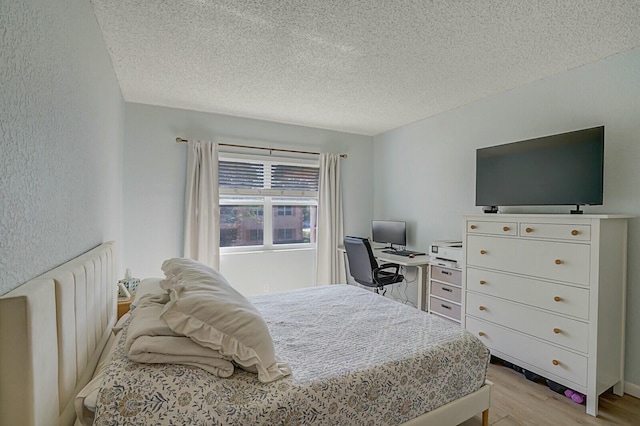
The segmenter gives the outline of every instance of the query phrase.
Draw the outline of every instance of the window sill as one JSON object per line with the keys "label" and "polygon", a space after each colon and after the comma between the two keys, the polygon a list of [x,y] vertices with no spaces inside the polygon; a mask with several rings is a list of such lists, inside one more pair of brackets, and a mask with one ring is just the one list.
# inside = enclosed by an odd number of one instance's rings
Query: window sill
{"label": "window sill", "polygon": [[223,249],[220,250],[220,256],[241,255],[259,254],[272,253],[297,252],[306,251],[315,251],[317,247],[313,246],[314,247],[298,247],[294,248],[290,247],[282,248],[266,249],[262,248],[258,249],[235,249],[232,251],[223,251]]}

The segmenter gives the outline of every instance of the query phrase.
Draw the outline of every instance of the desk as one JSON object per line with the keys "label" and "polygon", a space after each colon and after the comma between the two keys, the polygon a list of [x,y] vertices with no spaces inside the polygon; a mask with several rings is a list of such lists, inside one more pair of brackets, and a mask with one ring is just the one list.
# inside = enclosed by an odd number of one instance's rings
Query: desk
{"label": "desk", "polygon": [[429,255],[422,255],[411,258],[403,256],[399,256],[387,253],[383,253],[383,249],[379,248],[374,248],[374,255],[378,261],[385,263],[395,263],[404,266],[416,267],[418,272],[417,280],[418,286],[418,306],[422,311],[427,310],[426,297],[426,284],[427,270],[429,263]]}
{"label": "desk", "polygon": [[[427,285],[426,279],[427,275],[427,270],[429,263],[429,255],[422,255],[412,258],[385,253],[383,252],[384,248],[373,248],[374,255],[379,262],[384,263],[395,263],[403,266],[416,267],[417,269],[418,299],[418,306],[422,311],[427,310],[427,297],[426,293]],[[341,246],[337,249],[342,252],[346,257],[346,250]],[[346,268],[347,262],[345,258],[345,267],[346,277],[350,276]]]}

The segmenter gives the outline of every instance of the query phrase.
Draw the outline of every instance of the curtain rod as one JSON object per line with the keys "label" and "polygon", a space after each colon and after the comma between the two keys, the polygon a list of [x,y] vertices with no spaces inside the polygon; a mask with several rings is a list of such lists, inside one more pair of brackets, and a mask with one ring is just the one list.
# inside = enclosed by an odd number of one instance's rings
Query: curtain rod
{"label": "curtain rod", "polygon": [[[219,143],[220,146],[234,147],[239,148],[243,148],[256,149],[272,151],[280,152],[295,153],[302,154],[319,155],[319,153],[317,152],[302,151],[296,150],[291,150],[274,148],[260,147],[244,145],[236,144],[223,143]],[[185,143],[189,140],[178,137],[176,139],[176,143]],[[340,154],[340,158],[347,158],[347,154]]]}

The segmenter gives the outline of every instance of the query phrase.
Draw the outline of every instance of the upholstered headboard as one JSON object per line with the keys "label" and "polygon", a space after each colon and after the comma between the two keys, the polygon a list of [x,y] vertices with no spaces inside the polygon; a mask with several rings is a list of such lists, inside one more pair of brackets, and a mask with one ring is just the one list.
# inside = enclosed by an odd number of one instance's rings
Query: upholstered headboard
{"label": "upholstered headboard", "polygon": [[111,329],[116,319],[116,307],[115,242],[107,242],[32,280],[13,290],[0,298],[0,425],[72,425],[75,419],[74,398],[77,392],[89,382]]}

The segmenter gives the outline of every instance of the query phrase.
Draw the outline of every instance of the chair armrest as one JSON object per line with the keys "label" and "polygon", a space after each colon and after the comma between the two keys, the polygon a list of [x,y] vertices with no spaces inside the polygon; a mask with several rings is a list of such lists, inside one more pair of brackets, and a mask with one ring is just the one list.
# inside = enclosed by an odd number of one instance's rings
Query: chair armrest
{"label": "chair armrest", "polygon": [[398,271],[400,267],[400,265],[395,263],[384,263],[386,264],[379,265],[378,268],[374,268],[377,270],[382,270],[384,269],[395,268],[397,272]]}
{"label": "chair armrest", "polygon": [[379,273],[387,269],[395,269],[393,272],[394,277],[394,281],[399,275],[400,266],[399,264],[391,263],[387,263],[379,266],[378,267],[373,269],[373,273],[375,281],[379,281],[378,280]]}

